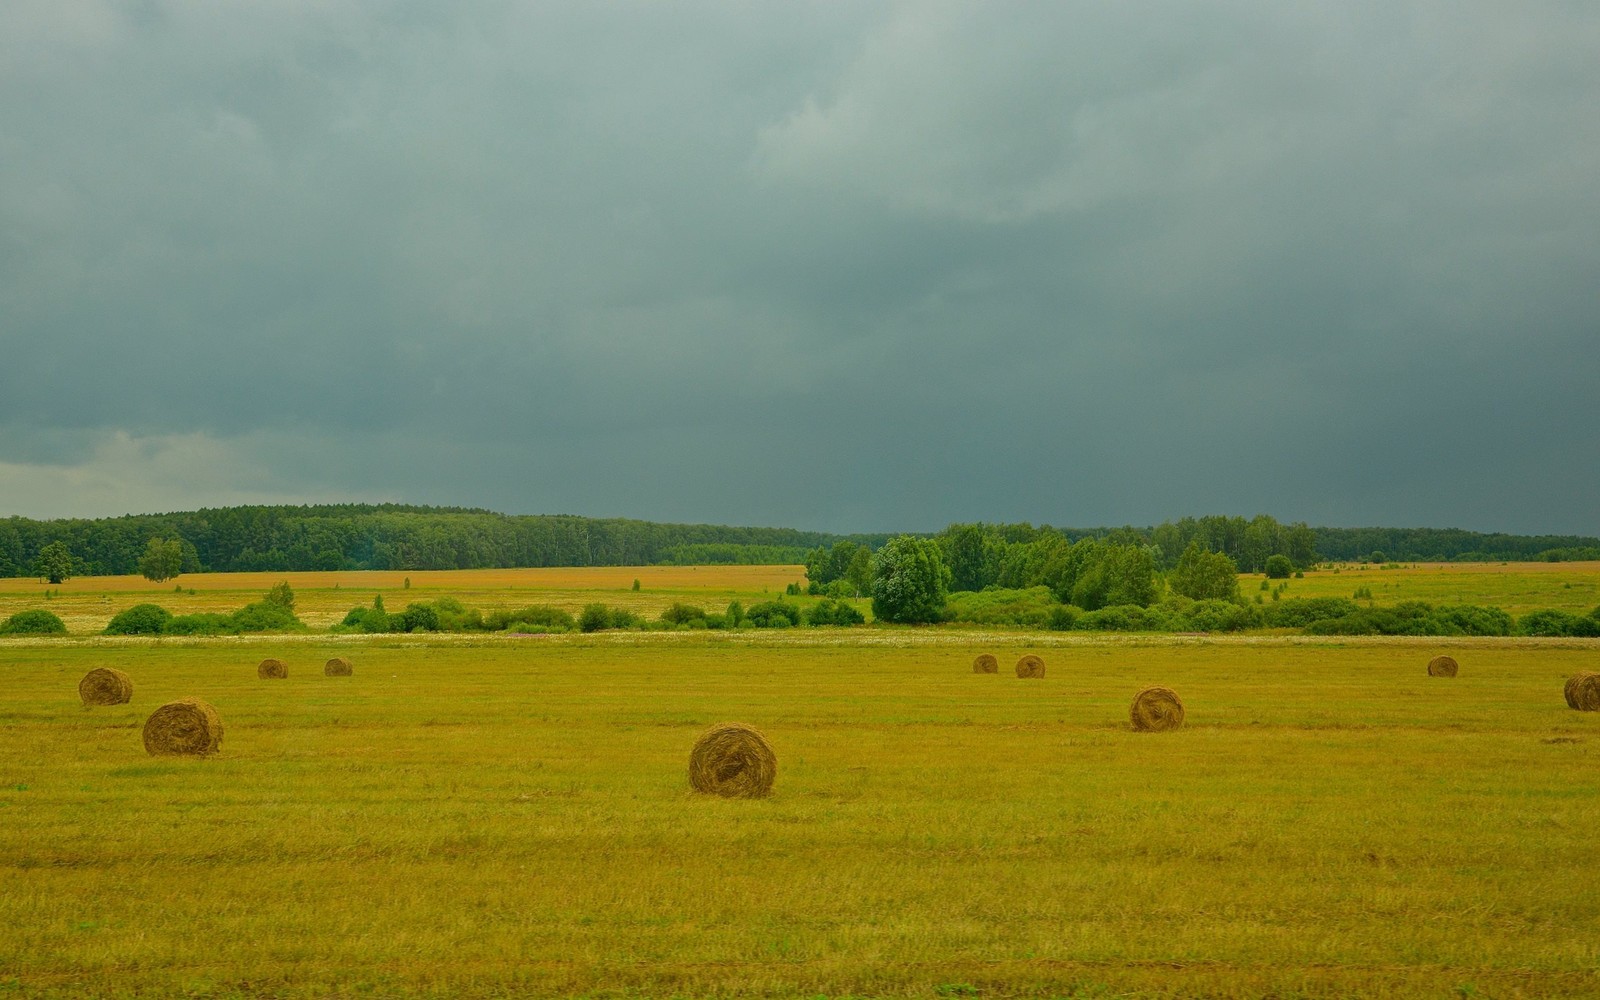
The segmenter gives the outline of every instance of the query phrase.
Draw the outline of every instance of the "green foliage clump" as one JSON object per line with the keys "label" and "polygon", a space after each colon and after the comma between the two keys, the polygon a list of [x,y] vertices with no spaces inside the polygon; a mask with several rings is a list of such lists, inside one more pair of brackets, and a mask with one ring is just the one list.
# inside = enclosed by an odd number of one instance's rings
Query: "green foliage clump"
{"label": "green foliage clump", "polygon": [[399,633],[428,632],[437,632],[442,630],[439,613],[433,605],[425,602],[412,602],[404,611],[389,615],[389,631]]}
{"label": "green foliage clump", "polygon": [[1312,621],[1305,626],[1305,633],[1316,635],[1423,635],[1446,636],[1479,635],[1509,635],[1512,627],[1511,617],[1500,609],[1466,605],[1439,607],[1420,601],[1404,601],[1392,606],[1356,607],[1343,615]]}
{"label": "green foliage clump", "polygon": [[1175,631],[1205,632],[1235,632],[1258,627],[1262,624],[1262,611],[1253,606],[1226,600],[1210,599],[1197,601],[1178,600],[1160,606]]}
{"label": "green foliage clump", "polygon": [[29,609],[12,615],[0,624],[0,635],[63,635],[67,633],[67,629],[63,621],[52,612],[42,609]]}
{"label": "green foliage clump", "polygon": [[345,628],[368,634],[382,634],[390,631],[389,617],[381,605],[381,596],[373,607],[358,606],[351,609],[340,624]]}
{"label": "green foliage clump", "polygon": [[662,622],[677,626],[685,626],[694,621],[704,622],[708,614],[702,607],[675,602],[662,611],[659,617]]}
{"label": "green foliage clump", "polygon": [[861,612],[849,603],[828,598],[823,600],[805,612],[804,620],[807,625],[816,626],[850,626],[864,623],[865,617]]}
{"label": "green foliage clump", "polygon": [[640,622],[636,615],[626,609],[618,608],[613,609],[599,603],[585,605],[579,616],[578,625],[581,631],[586,633],[610,629],[624,629],[636,627]]}
{"label": "green foliage clump", "polygon": [[[293,614],[292,606],[286,606],[280,601],[273,600],[269,599],[247,605],[230,616],[232,631],[243,633],[282,631],[303,631],[307,627]],[[279,586],[287,587],[287,583]]]}
{"label": "green foliage clump", "polygon": [[182,542],[178,539],[165,539],[158,537],[151,537],[148,541],[145,553],[141,557],[138,564],[138,571],[146,578],[155,582],[162,582],[177,577],[181,572],[184,559],[184,550]]}
{"label": "green foliage clump", "polygon": [[948,596],[951,575],[937,541],[902,535],[889,540],[873,559],[874,577],[871,584],[873,613],[876,620],[900,623],[923,623],[940,621]]}
{"label": "green foliage clump", "polygon": [[559,608],[549,605],[533,605],[518,609],[493,611],[483,618],[484,628],[493,631],[504,631],[533,634],[570,632],[577,628],[577,624],[571,614]]}
{"label": "green foliage clump", "polygon": [[[1186,548],[1169,577],[1169,585],[1174,593],[1197,601],[1212,600],[1239,600],[1238,571],[1235,562],[1224,553],[1207,551],[1198,541],[1192,541]],[[1285,557],[1277,556],[1285,565],[1289,562]]]}
{"label": "green foliage clump", "polygon": [[1124,632],[1163,631],[1171,629],[1170,622],[1160,609],[1130,604],[1109,606],[1085,612],[1076,621],[1075,628],[1079,630]]}
{"label": "green foliage clump", "polygon": [[1014,589],[993,587],[978,591],[958,591],[951,594],[945,606],[944,619],[948,621],[988,625],[1012,625],[1034,627],[1046,627],[1054,610],[1064,607],[1047,587],[1041,585],[1032,588]]}
{"label": "green foliage clump", "polygon": [[111,635],[160,635],[173,617],[169,611],[155,604],[143,603],[129,608],[115,615],[108,624],[104,634]]}
{"label": "green foliage clump", "polygon": [[729,626],[736,628],[743,624],[746,614],[746,612],[741,602],[735,600],[730,602],[725,611],[724,616]]}
{"label": "green foliage clump", "polygon": [[787,628],[801,625],[802,615],[800,606],[782,601],[770,601],[756,604],[750,607],[745,616],[745,620],[750,626],[758,628]]}
{"label": "green foliage clump", "polygon": [[1288,579],[1294,572],[1294,565],[1286,555],[1276,554],[1268,557],[1265,564],[1265,573],[1268,579]]}
{"label": "green foliage clump", "polygon": [[1592,616],[1574,614],[1553,609],[1531,611],[1516,621],[1516,634],[1527,636],[1564,637],[1600,637],[1600,620]]}
{"label": "green foliage clump", "polygon": [[1359,607],[1349,599],[1334,597],[1294,598],[1281,601],[1264,610],[1264,625],[1273,628],[1302,628],[1316,621],[1339,618],[1355,613]]}

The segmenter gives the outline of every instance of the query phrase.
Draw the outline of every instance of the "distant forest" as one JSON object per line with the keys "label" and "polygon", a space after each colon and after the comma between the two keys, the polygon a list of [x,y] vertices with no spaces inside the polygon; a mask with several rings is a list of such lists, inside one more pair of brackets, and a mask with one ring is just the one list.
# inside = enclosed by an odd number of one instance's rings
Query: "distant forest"
{"label": "distant forest", "polygon": [[[182,572],[345,570],[397,570],[682,564],[803,564],[818,550],[845,540],[877,550],[890,534],[845,535],[789,529],[676,524],[558,515],[504,515],[481,509],[356,504],[313,506],[247,506],[95,519],[0,519],[0,576],[35,576],[41,549],[59,541],[70,551],[73,575],[135,574],[151,539],[177,540],[182,548]],[[1312,528],[1255,516],[1185,518],[1150,528],[1061,529],[1028,525],[952,525],[940,537],[972,532],[1017,543],[1053,533],[1072,541],[1089,538],[1150,546],[1158,565],[1170,566],[1191,540],[1231,556],[1242,571],[1258,571],[1271,554],[1285,553],[1299,565],[1311,560],[1446,561],[1502,561],[1600,559],[1600,538],[1577,536],[1524,536],[1422,528]]]}

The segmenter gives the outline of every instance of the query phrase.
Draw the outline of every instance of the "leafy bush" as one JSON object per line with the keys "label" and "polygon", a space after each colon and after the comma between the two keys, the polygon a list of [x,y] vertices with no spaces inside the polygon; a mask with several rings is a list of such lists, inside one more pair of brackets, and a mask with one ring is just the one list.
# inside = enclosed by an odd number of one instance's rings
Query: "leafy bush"
{"label": "leafy bush", "polygon": [[67,633],[66,627],[61,619],[51,611],[40,609],[20,611],[6,619],[0,626],[0,634],[23,635],[58,635]]}
{"label": "leafy bush", "polygon": [[737,628],[743,623],[746,612],[741,602],[735,600],[730,602],[724,613],[729,627]]}
{"label": "leafy bush", "polygon": [[486,627],[480,611],[468,608],[455,598],[446,596],[439,598],[431,603],[437,619],[439,630],[452,632],[473,631],[481,631]]}
{"label": "leafy bush", "polygon": [[785,628],[800,625],[802,618],[799,606],[780,601],[771,601],[755,604],[747,611],[745,619],[753,628]]}
{"label": "leafy bush", "polygon": [[1053,610],[1062,607],[1048,587],[1039,586],[1026,589],[991,588],[976,592],[962,591],[951,593],[945,606],[944,620],[989,625],[1001,624],[1040,627],[1046,625]]}
{"label": "leafy bush", "polygon": [[106,635],[160,635],[173,617],[169,611],[157,605],[147,603],[133,606],[114,616],[105,630]]}
{"label": "leafy bush", "polygon": [[1081,609],[1071,605],[1056,604],[1052,607],[1048,613],[1045,624],[1045,628],[1056,631],[1065,631],[1072,630],[1083,613]]}
{"label": "leafy bush", "polygon": [[569,632],[577,627],[577,623],[568,612],[550,605],[532,605],[521,609],[493,611],[484,618],[484,628],[494,631],[508,631],[532,633]]}
{"label": "leafy bush", "polygon": [[196,613],[172,617],[165,625],[163,633],[169,635],[194,635],[205,636],[231,634],[236,631],[232,616],[218,613]]}
{"label": "leafy bush", "polygon": [[1279,601],[1263,611],[1263,622],[1267,627],[1280,628],[1302,628],[1316,621],[1338,618],[1354,613],[1359,607],[1349,599],[1333,597],[1317,598],[1296,598]]}
{"label": "leafy bush", "polygon": [[806,612],[804,618],[806,624],[813,626],[850,626],[864,623],[865,618],[860,611],[847,602],[824,599]]}
{"label": "leafy bush", "polygon": [[[1511,615],[1500,608],[1469,605],[1453,605],[1435,608],[1429,619],[1442,629],[1431,634],[1450,635],[1509,636],[1513,634],[1514,623]],[[1447,626],[1458,628],[1459,632],[1443,630]]]}
{"label": "leafy bush", "polygon": [[612,609],[603,604],[596,603],[585,606],[580,615],[578,622],[580,630],[587,633],[607,629],[621,629],[634,627],[639,624],[639,619],[632,612],[620,608]]}
{"label": "leafy bush", "polygon": [[358,607],[354,608],[346,615],[341,624],[345,627],[364,633],[379,634],[390,631],[389,615],[380,607]]}
{"label": "leafy bush", "polygon": [[1590,616],[1583,616],[1552,609],[1532,611],[1516,621],[1516,634],[1527,636],[1564,637],[1600,637],[1600,621]]}
{"label": "leafy bush", "polygon": [[440,617],[437,611],[432,605],[421,602],[413,602],[403,612],[389,615],[389,631],[398,633],[431,632],[441,631]]}
{"label": "leafy bush", "polygon": [[305,625],[294,614],[291,608],[280,602],[263,601],[250,604],[231,615],[230,621],[234,631],[242,633],[277,631],[304,631]]}
{"label": "leafy bush", "polygon": [[663,610],[659,617],[662,622],[682,626],[696,620],[703,622],[706,617],[706,611],[701,607],[675,602]]}
{"label": "leafy bush", "polygon": [[1182,607],[1163,607],[1173,628],[1183,631],[1208,632],[1234,632],[1260,626],[1262,613],[1250,606],[1229,601],[1212,599],[1191,602]]}
{"label": "leafy bush", "polygon": [[1075,626],[1077,630],[1126,632],[1147,631],[1162,631],[1170,628],[1170,624],[1159,608],[1155,607],[1148,608],[1132,604],[1109,606],[1082,614],[1077,620]]}
{"label": "leafy bush", "polygon": [[1265,572],[1268,579],[1286,579],[1290,577],[1294,570],[1293,564],[1287,556],[1280,554],[1273,554],[1266,559]]}

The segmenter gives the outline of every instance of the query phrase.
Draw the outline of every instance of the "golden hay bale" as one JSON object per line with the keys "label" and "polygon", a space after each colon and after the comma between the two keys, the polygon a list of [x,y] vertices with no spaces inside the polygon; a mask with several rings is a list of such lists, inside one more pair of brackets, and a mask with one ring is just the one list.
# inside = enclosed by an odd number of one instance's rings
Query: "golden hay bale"
{"label": "golden hay bale", "polygon": [[1141,731],[1163,731],[1178,728],[1183,724],[1185,714],[1183,706],[1175,692],[1165,686],[1152,686],[1139,691],[1134,698],[1130,708],[1130,719],[1134,729]]}
{"label": "golden hay bale", "polygon": [[993,654],[983,653],[975,658],[972,665],[973,673],[998,673],[998,659]]}
{"label": "golden hay bale", "polygon": [[1451,677],[1457,676],[1459,666],[1455,659],[1447,655],[1440,655],[1431,659],[1427,666],[1428,676]]}
{"label": "golden hay bale", "polygon": [[341,657],[334,657],[327,661],[324,668],[325,676],[351,676],[353,671],[352,665],[349,660]]}
{"label": "golden hay bale", "polygon": [[771,746],[762,734],[752,727],[739,723],[724,723],[712,727],[697,740],[690,754],[689,769],[690,784],[695,791],[727,797],[754,798],[765,797],[770,793],[776,774],[776,756]]}
{"label": "golden hay bale", "polygon": [[1042,658],[1034,654],[1026,654],[1017,661],[1015,668],[1016,676],[1020,678],[1043,678],[1045,671],[1045,664]]}
{"label": "golden hay bale", "polygon": [[1582,711],[1600,711],[1600,673],[1584,672],[1571,677],[1566,684],[1566,698],[1570,707]]}
{"label": "golden hay bale", "polygon": [[281,679],[287,677],[287,667],[283,661],[273,658],[265,658],[258,664],[258,677],[264,679]]}
{"label": "golden hay bale", "polygon": [[124,704],[131,700],[133,689],[131,678],[124,672],[114,668],[100,667],[91,670],[80,681],[78,688],[83,705],[87,707]]}
{"label": "golden hay bale", "polygon": [[210,704],[195,698],[183,698],[160,707],[148,718],[143,731],[143,743],[150,755],[203,755],[218,752],[222,740],[223,728],[219,715]]}

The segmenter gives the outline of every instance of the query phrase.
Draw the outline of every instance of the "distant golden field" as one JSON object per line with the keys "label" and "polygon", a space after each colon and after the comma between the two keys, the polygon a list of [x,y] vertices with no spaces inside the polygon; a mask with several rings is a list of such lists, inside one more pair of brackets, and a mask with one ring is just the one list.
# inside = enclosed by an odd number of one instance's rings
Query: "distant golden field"
{"label": "distant golden field", "polygon": [[[805,583],[804,566],[646,567],[546,568],[502,570],[192,574],[159,585],[137,576],[76,578],[52,587],[27,579],[0,579],[0,619],[23,609],[43,607],[59,615],[74,635],[100,632],[115,613],[140,602],[156,602],[175,614],[231,611],[259,598],[276,582],[287,579],[296,593],[296,613],[312,628],[324,629],[342,620],[352,606],[370,604],[379,593],[392,611],[410,602],[448,596],[485,611],[547,603],[575,613],[588,603],[601,602],[653,618],[673,602],[688,602],[716,612],[735,599],[747,605],[781,596],[789,583]],[[1434,604],[1462,603],[1498,606],[1517,616],[1542,607],[1584,613],[1600,605],[1600,563],[1424,564],[1389,569],[1355,564],[1311,571],[1299,580],[1267,581],[1260,575],[1241,575],[1241,591],[1246,600],[1270,600],[1272,589],[1283,587],[1280,598],[1336,596],[1350,598],[1361,588],[1369,588],[1377,605],[1420,599]]]}
{"label": "distant golden field", "polygon": [[[867,628],[520,637],[312,636],[177,640],[87,638],[0,642],[0,997],[743,997],[1336,998],[1600,996],[1600,894],[1595,893],[1594,832],[1600,829],[1600,715],[1566,708],[1563,678],[1600,664],[1600,640],[1170,639]],[[777,785],[765,800],[709,800],[687,790],[687,752],[704,727],[728,719],[759,726],[778,753]],[[206,698],[226,723],[221,753],[202,760],[149,758],[139,728],[156,705],[182,695]],[[1131,732],[1127,704],[1149,682],[1170,685],[1186,702],[1186,726],[1165,734]],[[130,705],[82,709],[75,684],[93,666],[118,666],[134,679]],[[1045,658],[1044,679],[1018,680],[1010,666],[1027,651]],[[1457,678],[1427,677],[1426,660],[1444,651],[1461,661]],[[286,680],[259,680],[254,665],[268,655],[288,662]],[[336,653],[355,664],[352,677],[323,677],[321,663]],[[973,674],[974,654],[998,654],[1001,674]]]}
{"label": "distant golden field", "polygon": [[[735,598],[747,604],[782,595],[787,584],[806,581],[802,566],[639,567],[543,568],[442,571],[377,571],[268,573],[188,574],[158,585],[138,576],[84,577],[47,587],[31,579],[0,579],[0,619],[26,608],[43,607],[57,614],[74,634],[101,631],[114,614],[140,602],[156,602],[175,614],[231,611],[259,598],[277,582],[287,580],[296,594],[296,614],[313,628],[325,628],[342,620],[353,605],[368,605],[380,593],[390,609],[399,610],[412,601],[430,601],[447,595],[482,610],[549,604],[574,612],[595,601],[654,617],[674,601],[689,601],[719,611]],[[634,579],[640,581],[640,591],[631,590]]]}

